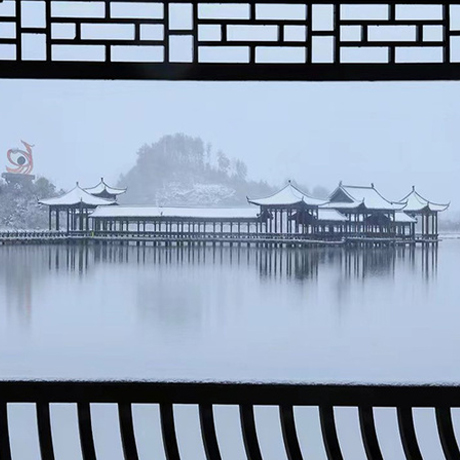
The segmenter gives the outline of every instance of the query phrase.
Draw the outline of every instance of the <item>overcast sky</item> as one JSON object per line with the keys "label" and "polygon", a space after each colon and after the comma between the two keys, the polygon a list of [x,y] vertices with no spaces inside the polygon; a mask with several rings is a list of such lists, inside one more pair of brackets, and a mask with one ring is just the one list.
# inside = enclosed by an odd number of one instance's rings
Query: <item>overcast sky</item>
{"label": "overcast sky", "polygon": [[452,200],[452,210],[460,210],[456,202],[456,189],[460,171],[458,156],[460,83],[237,83],[69,81],[0,80],[0,96],[2,111],[0,154],[6,167],[6,150],[20,145],[21,139],[34,145],[35,173],[49,177],[59,186],[69,190],[78,179],[85,186],[95,185],[101,175],[114,182],[136,162],[136,150],[143,144],[155,142],[161,135],[181,132],[202,138],[231,157],[241,158],[248,164],[250,177],[280,184],[290,177],[311,187],[320,184],[332,190],[340,179],[349,184],[375,184],[391,199],[399,199],[414,185],[430,199],[442,202]]}

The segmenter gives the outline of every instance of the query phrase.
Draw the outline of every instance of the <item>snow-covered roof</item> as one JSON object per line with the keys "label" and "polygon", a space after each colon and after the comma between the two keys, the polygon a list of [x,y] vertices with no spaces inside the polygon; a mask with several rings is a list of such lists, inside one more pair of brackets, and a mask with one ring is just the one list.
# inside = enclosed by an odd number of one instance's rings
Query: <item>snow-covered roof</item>
{"label": "snow-covered roof", "polygon": [[338,209],[343,210],[350,209],[354,209],[358,207],[364,203],[358,201],[346,202],[342,202],[336,201],[338,202],[329,202],[325,203],[318,208],[319,209]]}
{"label": "snow-covered roof", "polygon": [[277,192],[266,197],[255,199],[247,198],[248,202],[260,206],[283,206],[299,204],[303,202],[308,205],[315,206],[323,204],[326,200],[317,199],[297,188],[289,182],[287,185]]}
{"label": "snow-covered roof", "polygon": [[[371,186],[364,186],[344,185],[340,184],[330,196],[330,207],[335,207],[340,209],[348,207],[354,203],[355,206],[362,204],[369,210],[401,210],[405,207],[405,203],[400,203],[389,201],[371,184]],[[341,206],[346,203],[350,204],[347,206]]]}
{"label": "snow-covered roof", "polygon": [[400,200],[400,203],[405,203],[406,205],[404,209],[407,212],[418,212],[427,209],[431,211],[436,211],[441,212],[445,210],[449,207],[450,203],[444,204],[435,203],[430,201],[426,199],[417,192],[414,186],[410,193]]}
{"label": "snow-covered roof", "polygon": [[106,206],[115,204],[114,201],[98,197],[91,194],[87,192],[83,189],[77,183],[76,187],[71,190],[67,193],[59,197],[40,200],[39,203],[50,206],[69,206],[76,205],[81,203],[88,206]]}
{"label": "snow-covered roof", "polygon": [[141,219],[146,218],[157,218],[161,217],[182,218],[188,218],[231,219],[256,219],[259,215],[258,209],[250,207],[242,208],[190,208],[168,207],[127,206],[115,206],[110,208],[104,207],[97,207],[90,217],[95,218],[137,218]]}
{"label": "snow-covered roof", "polygon": [[328,221],[345,222],[349,219],[348,218],[338,211],[333,209],[328,209],[318,208],[318,220],[321,221]]}
{"label": "snow-covered roof", "polygon": [[125,193],[127,189],[126,188],[122,189],[116,188],[110,186],[105,183],[103,178],[101,178],[101,180],[96,186],[83,189],[87,192],[93,195],[107,194],[108,195],[119,195]]}
{"label": "snow-covered roof", "polygon": [[395,211],[394,221],[398,223],[416,223],[417,221],[418,220],[410,216],[403,211],[397,211],[396,213]]}

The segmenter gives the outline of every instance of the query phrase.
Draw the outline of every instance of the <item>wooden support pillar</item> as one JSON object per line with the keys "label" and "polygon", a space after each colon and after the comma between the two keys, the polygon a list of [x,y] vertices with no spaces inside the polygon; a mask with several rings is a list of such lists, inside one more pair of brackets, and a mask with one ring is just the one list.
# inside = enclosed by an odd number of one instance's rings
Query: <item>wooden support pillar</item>
{"label": "wooden support pillar", "polygon": [[50,205],[49,210],[49,231],[53,230],[52,229],[52,209]]}

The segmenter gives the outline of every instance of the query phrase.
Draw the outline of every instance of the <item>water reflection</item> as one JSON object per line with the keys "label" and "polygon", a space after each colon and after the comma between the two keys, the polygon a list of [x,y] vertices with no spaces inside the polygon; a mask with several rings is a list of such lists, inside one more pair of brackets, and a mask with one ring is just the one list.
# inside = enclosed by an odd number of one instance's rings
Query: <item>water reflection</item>
{"label": "water reflection", "polygon": [[46,254],[49,270],[66,270],[83,274],[98,264],[127,264],[134,263],[144,265],[201,265],[205,264],[233,266],[239,267],[246,266],[257,270],[261,278],[272,279],[291,279],[297,281],[308,280],[318,278],[320,266],[341,266],[345,278],[360,278],[394,276],[397,264],[406,271],[409,267],[414,273],[418,273],[428,280],[436,276],[438,260],[438,245],[420,248],[406,247],[363,249],[318,248],[306,249],[254,248],[205,247],[177,247],[172,248],[156,247],[141,247],[104,245],[102,246],[49,246],[44,249],[35,247],[31,248],[30,258],[41,258]]}
{"label": "water reflection", "polygon": [[[19,247],[7,246],[1,248],[2,263],[0,269],[1,284],[5,287],[7,310],[26,324],[30,320],[33,298],[32,292],[36,284],[49,273],[73,273],[84,276],[101,266],[137,265],[148,270],[150,266],[175,267],[187,267],[191,270],[196,266],[231,267],[236,270],[244,267],[256,272],[262,282],[290,281],[295,282],[314,282],[322,275],[334,269],[339,270],[336,281],[337,299],[344,297],[351,279],[362,280],[377,278],[393,278],[398,275],[398,271],[412,271],[414,276],[420,276],[427,282],[436,277],[438,264],[438,246],[360,249],[317,248],[305,250],[299,249],[224,247],[177,247],[169,248],[159,247],[103,245],[98,246],[86,245],[52,245]],[[141,300],[160,296],[159,304],[166,307],[157,313],[159,320],[191,321],[194,316],[186,307],[190,300],[190,294],[196,289],[192,285],[167,292],[161,288],[161,278],[157,278],[153,283],[140,285],[138,296]],[[183,310],[174,311],[175,307]],[[195,295],[199,296],[200,288]]]}
{"label": "water reflection", "polygon": [[[316,249],[223,247],[158,247],[106,245],[68,246],[3,246],[0,252],[0,376],[75,378],[182,378],[332,380],[429,380],[441,376],[457,378],[449,353],[457,349],[456,342],[460,299],[455,272],[460,251],[460,241],[445,241],[437,248]],[[436,347],[427,349],[426,332],[435,337]],[[427,375],[426,356],[433,371]]]}

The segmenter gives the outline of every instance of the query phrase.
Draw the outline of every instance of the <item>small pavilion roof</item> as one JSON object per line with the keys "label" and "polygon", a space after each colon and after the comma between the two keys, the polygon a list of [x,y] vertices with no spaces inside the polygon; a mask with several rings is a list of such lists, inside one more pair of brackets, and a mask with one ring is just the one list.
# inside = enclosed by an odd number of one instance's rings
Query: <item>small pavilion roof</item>
{"label": "small pavilion roof", "polygon": [[395,216],[394,221],[398,223],[415,223],[418,221],[415,218],[407,214],[403,211],[397,211],[396,213],[395,211]]}
{"label": "small pavilion roof", "polygon": [[338,211],[334,209],[328,209],[318,208],[318,221],[328,221],[341,222],[345,222],[349,219],[347,217]]}
{"label": "small pavilion roof", "polygon": [[81,203],[88,206],[104,206],[111,205],[115,204],[114,201],[98,197],[91,194],[86,191],[80,187],[77,182],[77,186],[65,194],[59,197],[40,200],[39,203],[50,206],[70,206],[77,205]]}
{"label": "small pavilion roof", "polygon": [[400,203],[405,203],[406,205],[403,211],[410,212],[420,212],[426,209],[433,211],[441,212],[446,210],[450,205],[450,203],[444,204],[434,203],[421,196],[416,190],[414,185],[410,193],[400,200]]}
{"label": "small pavilion roof", "polygon": [[307,205],[314,206],[318,206],[325,203],[326,200],[323,200],[315,198],[296,187],[289,181],[287,185],[273,194],[263,198],[255,199],[247,198],[249,203],[261,206],[285,206],[299,204],[303,202]]}
{"label": "small pavilion roof", "polygon": [[348,208],[355,208],[363,204],[368,210],[395,210],[393,211],[401,210],[405,207],[406,203],[397,202],[393,202],[387,199],[375,188],[374,183],[369,186],[342,185],[341,182],[338,187],[331,193],[327,207],[343,209]]}
{"label": "small pavilion roof", "polygon": [[89,193],[93,195],[99,195],[104,194],[117,196],[118,195],[125,193],[127,189],[125,188],[121,189],[119,188],[115,188],[108,185],[104,182],[104,178],[101,178],[100,182],[95,186],[94,187],[86,188],[84,190]]}
{"label": "small pavilion roof", "polygon": [[142,219],[166,217],[175,218],[190,218],[197,219],[202,218],[207,219],[256,219],[260,215],[259,210],[252,207],[240,208],[191,208],[169,207],[128,206],[115,206],[110,208],[104,207],[99,207],[89,216],[93,218],[137,218]]}

